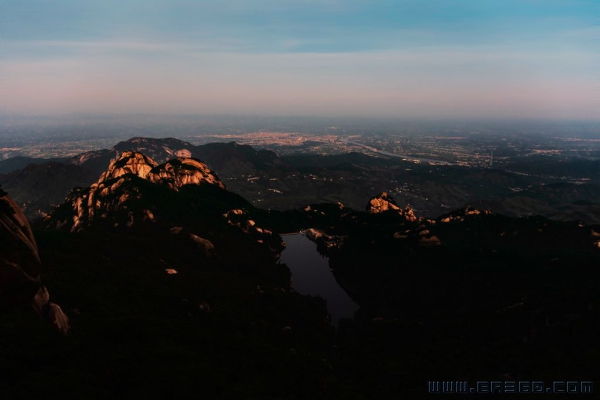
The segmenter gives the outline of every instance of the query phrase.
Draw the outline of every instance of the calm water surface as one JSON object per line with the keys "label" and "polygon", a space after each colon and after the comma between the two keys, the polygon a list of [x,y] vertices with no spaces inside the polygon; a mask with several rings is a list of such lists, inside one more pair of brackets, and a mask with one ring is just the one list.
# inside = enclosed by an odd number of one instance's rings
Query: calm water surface
{"label": "calm water surface", "polygon": [[286,244],[286,249],[282,252],[280,260],[290,268],[293,278],[293,284],[296,291],[302,294],[317,295],[325,299],[334,324],[342,318],[352,318],[354,313],[359,307],[338,284],[329,268],[328,258],[323,256],[318,253],[316,244],[301,234],[283,235],[283,239]]}

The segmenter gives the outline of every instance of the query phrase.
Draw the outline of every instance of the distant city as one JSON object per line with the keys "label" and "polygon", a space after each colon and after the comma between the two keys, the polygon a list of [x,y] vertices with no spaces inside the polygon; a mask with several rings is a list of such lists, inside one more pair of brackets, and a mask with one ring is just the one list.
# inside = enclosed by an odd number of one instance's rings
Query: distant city
{"label": "distant city", "polygon": [[[235,142],[249,145],[257,149],[269,149],[281,156],[293,154],[309,154],[330,155],[358,152],[377,157],[397,157],[417,163],[448,164],[470,167],[493,167],[507,170],[512,163],[570,160],[592,160],[600,158],[600,122],[462,121],[448,121],[344,119],[338,120],[301,117],[290,118],[276,117],[267,118],[245,117],[142,116],[138,117],[71,117],[63,119],[56,117],[0,117],[0,161],[17,156],[51,159],[70,157],[88,151],[112,147],[116,142],[137,136],[152,137],[174,137],[195,145],[218,142]],[[338,125],[327,125],[334,122]]]}

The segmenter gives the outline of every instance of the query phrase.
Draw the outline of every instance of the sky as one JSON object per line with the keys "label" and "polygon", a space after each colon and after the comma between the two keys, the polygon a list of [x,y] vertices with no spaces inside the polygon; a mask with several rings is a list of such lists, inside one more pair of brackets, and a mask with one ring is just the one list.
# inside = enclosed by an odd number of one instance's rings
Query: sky
{"label": "sky", "polygon": [[119,114],[135,113],[384,117],[465,118],[507,118],[600,120],[600,0],[292,0],[94,0],[0,0],[0,114],[57,115],[78,113]]}

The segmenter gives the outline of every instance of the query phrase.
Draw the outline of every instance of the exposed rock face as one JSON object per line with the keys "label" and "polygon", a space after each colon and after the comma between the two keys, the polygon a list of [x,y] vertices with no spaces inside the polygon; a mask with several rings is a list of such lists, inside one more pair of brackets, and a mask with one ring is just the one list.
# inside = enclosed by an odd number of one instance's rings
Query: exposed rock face
{"label": "exposed rock face", "polygon": [[130,173],[138,176],[146,180],[151,170],[158,165],[154,160],[140,153],[128,151],[122,154],[120,158],[113,162],[105,172],[99,178],[98,183],[117,178]]}
{"label": "exposed rock face", "polygon": [[136,152],[126,151],[121,156],[121,157],[110,165],[107,171],[102,174],[97,184],[129,174],[134,174],[141,178],[157,184],[165,184],[175,190],[187,184],[200,184],[204,182],[216,185],[222,188],[226,188],[215,174],[209,169],[207,165],[195,159],[180,157],[166,162],[160,165],[150,158],[141,153]]}
{"label": "exposed rock face", "polygon": [[127,214],[124,220],[114,222],[116,227],[122,224],[130,227],[137,221],[155,221],[155,213],[150,209],[144,209],[140,211],[128,210],[129,202],[140,200],[142,196],[139,187],[131,184],[132,180],[139,179],[177,191],[182,187],[189,184],[195,185],[208,184],[224,189],[225,187],[216,175],[204,164],[196,159],[182,158],[174,159],[160,165],[151,158],[136,152],[126,151],[100,176],[99,180],[88,188],[82,189],[74,189],[68,197],[65,204],[70,205],[71,211],[62,216],[57,210],[47,219],[52,227],[60,229],[66,227],[72,231],[78,231],[87,226],[96,218],[105,218],[111,213],[117,211]]}
{"label": "exposed rock face", "polygon": [[382,192],[382,193],[370,199],[367,205],[366,210],[368,213],[375,214],[384,212],[389,211],[393,211],[397,212],[401,215],[405,216],[407,220],[412,222],[417,221],[417,219],[412,209],[407,206],[404,210],[398,206],[395,202],[392,197],[388,196],[387,192]]}
{"label": "exposed rock face", "polygon": [[245,234],[249,235],[260,245],[268,247],[277,253],[276,258],[278,259],[285,245],[281,237],[273,233],[271,230],[257,226],[255,221],[250,219],[247,210],[237,209],[233,209],[223,214],[223,216],[229,225],[237,228]]}
{"label": "exposed rock face", "polygon": [[[256,212],[247,201],[235,194],[227,191],[217,176],[204,164],[196,159],[178,158],[159,165],[151,158],[139,153],[127,151],[101,175],[99,180],[88,188],[75,188],[65,202],[42,222],[46,230],[59,230],[75,232],[93,231],[111,234],[115,231],[154,241],[161,237],[169,250],[170,256],[203,263],[226,265],[255,265],[259,268],[276,260],[283,248],[281,237],[262,226],[263,220],[260,212]],[[179,268],[166,264],[165,268]]]}
{"label": "exposed rock face", "polygon": [[382,193],[370,199],[368,204],[366,208],[366,211],[372,214],[385,212],[390,210],[395,211],[402,211],[400,207],[397,206],[395,202],[386,192],[382,192]]}
{"label": "exposed rock face", "polygon": [[329,235],[322,231],[312,228],[310,228],[306,230],[305,229],[304,233],[306,237],[317,244],[317,248],[320,253],[325,254],[331,249],[340,247],[343,243],[343,239],[338,237]]}
{"label": "exposed rock face", "polygon": [[[409,235],[404,233],[405,232],[396,232],[393,234],[393,238],[399,240],[406,239],[410,236]],[[408,233],[407,231],[406,233]]]}
{"label": "exposed rock face", "polygon": [[404,211],[404,216],[405,216],[407,220],[412,222],[417,221],[417,218],[414,213],[412,209],[408,206],[407,206]]}
{"label": "exposed rock face", "polygon": [[23,303],[30,302],[38,314],[52,324],[60,331],[66,334],[70,330],[68,319],[59,306],[50,302],[47,290],[41,283],[39,275],[41,264],[36,243],[29,225],[22,211],[13,200],[0,190],[0,308],[10,307]]}
{"label": "exposed rock face", "polygon": [[324,233],[315,229],[311,228],[305,231],[306,238],[307,236],[310,240],[315,241],[324,237]]}
{"label": "exposed rock face", "polygon": [[38,314],[42,318],[52,325],[59,331],[66,335],[70,332],[70,326],[68,318],[57,304],[50,302],[50,297],[46,288],[40,284],[39,288],[31,303],[34,309]]}
{"label": "exposed rock face", "polygon": [[455,221],[462,222],[467,218],[472,218],[470,217],[475,216],[488,215],[493,214],[486,210],[482,211],[469,206],[464,209],[456,211],[439,217],[440,222],[447,223]]}
{"label": "exposed rock face", "polygon": [[426,236],[422,236],[419,241],[419,245],[428,247],[437,246],[441,245],[441,242],[437,236],[432,236],[428,237]]}
{"label": "exposed rock face", "polygon": [[197,244],[198,249],[202,252],[204,256],[209,257],[213,255],[215,247],[214,247],[213,243],[208,240],[198,236],[194,234],[190,234],[190,239],[196,244]]}
{"label": "exposed rock face", "polygon": [[36,243],[28,223],[17,204],[9,196],[2,196],[0,200],[0,246],[1,251],[0,258],[0,297],[2,305],[11,305],[31,300],[39,288],[39,275],[41,266]]}
{"label": "exposed rock face", "polygon": [[214,173],[209,169],[207,165],[195,159],[179,157],[154,168],[150,171],[147,179],[154,183],[160,183],[168,185],[170,188],[175,190],[187,184],[194,184],[198,185],[202,183],[209,183],[220,187],[224,189],[224,185]]}

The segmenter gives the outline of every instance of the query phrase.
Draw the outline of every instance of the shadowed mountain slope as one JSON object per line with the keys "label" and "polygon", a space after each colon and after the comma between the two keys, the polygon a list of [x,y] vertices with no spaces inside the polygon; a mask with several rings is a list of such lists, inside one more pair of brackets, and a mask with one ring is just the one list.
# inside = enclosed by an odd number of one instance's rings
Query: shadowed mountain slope
{"label": "shadowed mountain slope", "polygon": [[[276,262],[283,247],[281,238],[262,224],[260,212],[238,195],[228,192],[206,165],[192,158],[176,158],[161,164],[140,153],[124,152],[91,187],[75,189],[65,202],[44,220],[40,230],[36,231],[42,257],[48,261],[48,278],[70,318],[73,329],[68,341],[46,336],[19,315],[10,315],[0,333],[0,360],[19,359],[18,363],[0,363],[0,385],[6,398],[26,397],[67,398],[81,396],[88,398],[195,398],[202,396],[213,398],[325,398],[338,391],[327,358],[331,349],[332,330],[323,299],[302,296],[290,290],[290,269]],[[18,334],[28,342],[26,351],[11,337]],[[50,389],[47,384],[48,380],[56,382]]]}
{"label": "shadowed mountain slope", "polygon": [[37,245],[30,227],[23,213],[15,202],[0,189],[0,311],[13,309],[22,304],[30,303],[38,314],[62,333],[67,334],[70,329],[68,319],[64,314],[59,306],[49,301],[49,296],[48,292],[41,282],[40,277],[41,263]]}
{"label": "shadowed mountain slope", "polygon": [[[72,158],[69,163],[93,170],[97,177],[126,151],[141,151],[160,164],[178,156],[193,157],[202,161],[215,171],[230,190],[241,195],[254,205],[265,209],[286,210],[298,208],[314,203],[341,202],[354,209],[361,209],[373,193],[386,192],[403,204],[409,205],[416,215],[433,218],[454,209],[473,204],[480,208],[517,217],[532,215],[542,215],[559,220],[579,220],[585,223],[599,222],[597,207],[572,202],[598,203],[597,184],[577,184],[560,182],[560,177],[540,176],[521,174],[490,168],[475,168],[421,164],[354,153],[335,155],[299,155],[280,157],[268,150],[256,150],[249,146],[232,143],[215,143],[198,146],[173,138],[159,139],[137,137],[117,144],[112,149],[88,152]],[[46,212],[54,203],[44,200],[57,197],[49,193],[39,193],[23,189],[23,195],[15,196],[21,204],[32,203],[41,199],[34,207],[26,206],[25,213],[32,218],[40,210]],[[61,177],[49,177],[48,190],[61,185],[53,182]],[[21,183],[16,180],[10,191],[19,190]]]}
{"label": "shadowed mountain slope", "polygon": [[61,162],[66,160],[52,160],[40,158],[27,157],[23,156],[18,156],[3,160],[0,161],[0,174],[7,174],[17,170],[22,169],[31,164],[40,164],[45,163],[51,161]]}
{"label": "shadowed mountain slope", "polygon": [[28,219],[32,220],[46,215],[58,204],[62,203],[67,195],[74,187],[90,185],[97,178],[93,172],[83,167],[56,162],[47,162],[39,164],[30,164],[24,168],[5,175],[0,175],[0,181],[5,189],[20,206]]}

